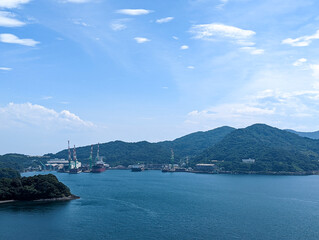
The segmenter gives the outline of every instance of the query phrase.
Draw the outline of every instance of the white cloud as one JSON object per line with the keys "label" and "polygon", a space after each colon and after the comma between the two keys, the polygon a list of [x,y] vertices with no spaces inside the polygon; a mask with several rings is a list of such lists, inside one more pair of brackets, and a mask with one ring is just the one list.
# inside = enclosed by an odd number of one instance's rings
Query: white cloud
{"label": "white cloud", "polygon": [[63,110],[60,112],[45,107],[40,105],[28,103],[17,104],[13,103],[9,103],[7,106],[0,108],[0,128],[26,127],[33,127],[48,128],[54,130],[55,128],[60,129],[72,129],[92,127],[95,125],[88,121],[84,121],[78,116],[72,113],[67,110]]}
{"label": "white cloud", "polygon": [[32,39],[21,39],[16,36],[12,34],[7,34],[7,33],[5,34],[0,34],[0,42],[6,43],[17,44],[28,46],[34,46],[40,43]]}
{"label": "white cloud", "polygon": [[144,43],[149,41],[151,40],[143,37],[135,37],[134,40],[138,43]]}
{"label": "white cloud", "polygon": [[159,24],[163,23],[166,23],[171,21],[175,18],[173,17],[167,17],[165,18],[158,19],[157,18],[156,23],[161,23]]}
{"label": "white cloud", "polygon": [[179,38],[175,36],[173,36],[171,37],[175,40],[178,40]]}
{"label": "white cloud", "polygon": [[313,40],[319,39],[319,30],[317,30],[315,34],[307,36],[308,35],[293,39],[291,38],[284,39],[282,42],[282,44],[287,44],[296,47],[302,47],[309,46]]}
{"label": "white cloud", "polygon": [[255,47],[244,47],[240,48],[240,49],[248,52],[253,55],[257,55],[264,54],[264,49],[259,49]]}
{"label": "white cloud", "polygon": [[254,31],[250,30],[246,30],[232,26],[222,24],[218,23],[213,23],[209,24],[205,24],[193,25],[190,30],[190,31],[194,36],[195,39],[210,40],[210,41],[217,40],[224,40],[222,39],[234,40],[237,44],[250,46],[255,43],[248,41],[248,40],[252,38],[256,33]]}
{"label": "white cloud", "polygon": [[144,15],[148,14],[152,12],[151,10],[141,9],[122,9],[115,11],[120,14],[130,15],[135,16],[140,15]]}
{"label": "white cloud", "polygon": [[185,45],[183,45],[179,48],[182,50],[186,50],[189,49],[189,46]]}
{"label": "white cloud", "polygon": [[293,67],[294,66],[298,67],[303,65],[303,64],[307,62],[307,59],[303,58],[301,58],[297,60],[293,63]]}
{"label": "white cloud", "polygon": [[[263,122],[268,124],[285,128],[289,127],[293,127],[311,122],[316,122],[316,120],[319,116],[319,90],[310,90],[287,92],[278,91],[278,90],[267,89],[242,99],[233,103],[227,103],[221,104],[202,110],[195,110],[187,114],[186,124],[193,125],[206,126],[206,128],[212,128],[212,126],[220,125],[228,125],[236,127],[242,127],[259,122]],[[295,121],[290,121],[292,117]]]}
{"label": "white cloud", "polygon": [[12,69],[13,68],[5,67],[0,67],[0,70],[5,71],[11,71]]}
{"label": "white cloud", "polygon": [[195,69],[195,67],[193,66],[189,66],[186,68],[191,69]]}
{"label": "white cloud", "polygon": [[0,8],[16,8],[23,4],[25,4],[31,1],[29,0],[0,0]]}
{"label": "white cloud", "polygon": [[25,25],[25,23],[18,20],[14,18],[16,16],[10,12],[0,11],[0,26],[3,27],[19,27]]}

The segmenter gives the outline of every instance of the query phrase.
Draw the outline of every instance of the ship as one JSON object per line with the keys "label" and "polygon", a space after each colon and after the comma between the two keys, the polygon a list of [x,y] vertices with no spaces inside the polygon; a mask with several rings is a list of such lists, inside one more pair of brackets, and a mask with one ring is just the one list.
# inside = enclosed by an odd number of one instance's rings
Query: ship
{"label": "ship", "polygon": [[144,165],[136,164],[138,165],[132,165],[131,170],[133,172],[139,172],[144,171]]}
{"label": "ship", "polygon": [[99,173],[104,172],[107,168],[108,165],[104,163],[102,159],[100,159],[99,152],[99,145],[98,143],[98,148],[97,152],[96,161],[94,165],[93,164],[91,172],[94,173]]}

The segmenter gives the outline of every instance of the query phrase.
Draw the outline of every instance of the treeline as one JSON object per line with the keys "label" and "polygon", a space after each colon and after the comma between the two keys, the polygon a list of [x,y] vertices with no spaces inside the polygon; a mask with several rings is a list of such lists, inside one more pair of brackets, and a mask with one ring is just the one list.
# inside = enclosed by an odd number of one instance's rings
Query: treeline
{"label": "treeline", "polygon": [[21,154],[7,154],[3,155],[0,155],[0,168],[9,168],[14,169],[19,171],[23,171],[25,169],[29,167],[36,167],[40,165],[40,162],[38,161],[42,161],[44,163],[46,162],[48,158],[44,157],[33,157]]}
{"label": "treeline", "polygon": [[[27,201],[32,200],[47,199],[67,197],[71,196],[70,189],[58,180],[55,176],[51,174],[45,175],[40,175],[29,177],[22,177],[22,179],[17,171],[14,175],[13,171],[1,170],[0,173],[3,172],[5,177],[9,174],[10,178],[6,177],[4,178],[0,178],[0,201],[5,200],[18,200]],[[15,175],[16,177],[12,177]]]}

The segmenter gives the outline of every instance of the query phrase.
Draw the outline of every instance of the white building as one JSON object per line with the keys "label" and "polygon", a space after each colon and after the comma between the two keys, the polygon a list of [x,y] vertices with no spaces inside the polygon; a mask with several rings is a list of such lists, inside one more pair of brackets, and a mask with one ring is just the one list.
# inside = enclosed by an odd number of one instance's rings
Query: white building
{"label": "white building", "polygon": [[255,159],[247,158],[249,159],[242,159],[242,162],[245,163],[251,164],[255,163]]}

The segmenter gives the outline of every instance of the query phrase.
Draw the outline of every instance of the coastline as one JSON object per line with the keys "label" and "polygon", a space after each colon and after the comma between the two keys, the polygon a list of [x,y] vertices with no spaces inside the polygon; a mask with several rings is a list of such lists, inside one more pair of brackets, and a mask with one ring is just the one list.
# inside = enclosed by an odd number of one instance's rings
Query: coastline
{"label": "coastline", "polygon": [[25,201],[23,200],[8,200],[0,201],[0,204],[10,203],[17,202],[50,202],[65,201],[69,201],[73,200],[80,199],[80,197],[75,195],[71,195],[67,197],[55,198],[44,199],[30,200]]}

